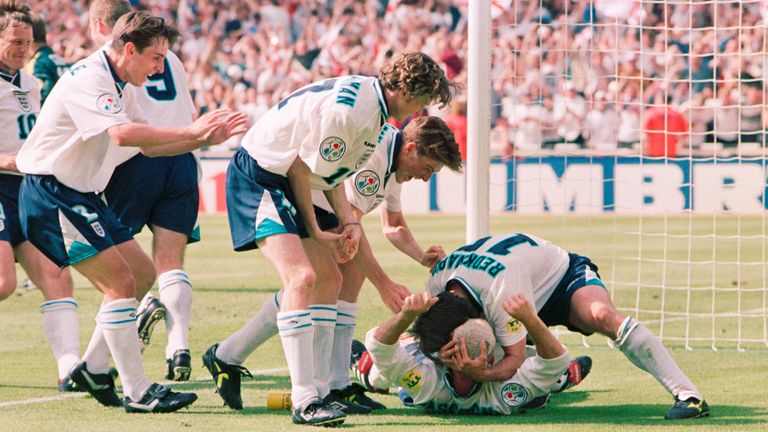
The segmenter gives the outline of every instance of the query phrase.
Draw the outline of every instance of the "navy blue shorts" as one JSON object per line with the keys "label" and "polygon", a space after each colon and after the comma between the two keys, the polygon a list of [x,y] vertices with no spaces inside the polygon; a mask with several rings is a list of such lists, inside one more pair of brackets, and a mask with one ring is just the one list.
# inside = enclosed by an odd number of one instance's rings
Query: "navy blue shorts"
{"label": "navy blue shorts", "polygon": [[[240,149],[233,156],[227,169],[226,186],[226,196],[228,216],[234,251],[244,251],[257,248],[257,241],[272,235],[287,233],[297,235],[301,238],[310,237],[295,204],[295,198],[287,178],[263,169],[244,149]],[[326,230],[337,227],[339,223],[335,215],[315,207],[315,212],[320,228]]]}
{"label": "navy blue shorts", "polygon": [[19,195],[19,215],[23,233],[32,243],[52,261],[62,268],[85,260],[112,246],[126,242],[133,238],[129,230],[95,193],[81,193],[60,183],[52,176],[26,175],[22,183]]}
{"label": "navy blue shorts", "polygon": [[0,174],[0,241],[5,241],[10,243],[11,247],[15,247],[27,240],[22,232],[19,220],[18,206],[19,189],[24,176],[8,174]]}
{"label": "navy blue shorts", "polygon": [[156,226],[186,235],[190,243],[199,241],[200,237],[197,223],[199,203],[198,176],[196,158],[190,153],[176,156],[150,158],[140,153],[116,168],[104,193],[104,197],[110,208],[134,235],[140,232],[145,225]]}
{"label": "navy blue shorts", "polygon": [[598,273],[598,268],[589,258],[572,253],[569,253],[569,265],[568,269],[554,291],[545,304],[537,314],[547,326],[563,325],[572,331],[581,333],[588,336],[593,333],[587,333],[576,327],[569,321],[571,299],[574,293],[580,288],[591,285],[597,285],[605,288]]}

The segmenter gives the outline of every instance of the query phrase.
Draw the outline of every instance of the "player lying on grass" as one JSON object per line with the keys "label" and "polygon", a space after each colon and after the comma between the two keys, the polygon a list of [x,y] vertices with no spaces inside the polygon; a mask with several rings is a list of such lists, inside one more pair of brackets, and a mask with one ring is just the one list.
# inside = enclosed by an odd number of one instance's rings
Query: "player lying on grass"
{"label": "player lying on grass", "polygon": [[[502,308],[508,316],[526,327],[536,349],[536,354],[526,359],[511,377],[505,380],[480,382],[454,368],[426,356],[418,348],[418,341],[403,335],[411,324],[434,305],[446,301],[445,295],[434,297],[425,292],[407,297],[400,312],[366,334],[367,357],[372,363],[367,376],[368,383],[376,388],[387,389],[392,385],[401,386],[416,406],[441,413],[460,414],[497,414],[508,415],[524,409],[534,399],[547,395],[552,387],[565,372],[569,364],[569,353],[550,331],[537,315],[533,305],[521,293],[516,293],[507,298],[498,299]],[[454,330],[466,334],[458,343],[459,349],[453,356],[452,363],[459,364],[472,360],[472,354],[480,353],[476,358],[487,358],[488,347],[494,347],[493,333],[484,320],[468,319]],[[468,308],[460,316],[477,315],[469,306],[459,304],[459,308]],[[488,336],[483,336],[482,323],[488,328]]]}
{"label": "player lying on grass", "polygon": [[[471,244],[459,248],[439,262],[433,269],[427,284],[427,291],[434,296],[446,290],[481,312],[493,327],[498,341],[505,348],[506,358],[489,368],[482,357],[462,366],[461,372],[479,382],[504,380],[511,377],[524,358],[525,328],[509,317],[499,300],[518,292],[533,300],[540,317],[548,326],[563,325],[573,331],[588,335],[597,332],[611,338],[619,350],[636,366],[654,376],[676,400],[664,418],[671,419],[695,418],[708,415],[709,408],[698,389],[684,374],[658,339],[642,324],[616,310],[594,264],[587,258],[567,251],[545,240],[529,234],[516,233],[482,238]],[[459,349],[455,344],[449,344],[452,327],[446,323],[457,318],[454,310],[434,307],[422,316],[414,330],[420,341],[422,351],[428,355],[439,351],[440,358],[448,358]]]}
{"label": "player lying on grass", "polygon": [[[426,181],[444,166],[457,172],[461,167],[461,158],[453,134],[445,123],[437,117],[419,117],[410,122],[402,132],[391,126],[385,125],[375,151],[363,169],[356,175],[345,181],[345,190],[356,222],[383,203],[385,208],[381,210],[382,229],[389,240],[400,250],[427,268],[434,266],[445,255],[441,246],[432,246],[424,250],[416,241],[407,226],[400,204],[401,184],[414,179]],[[343,279],[337,304],[338,312],[333,339],[333,348],[330,359],[330,402],[343,405],[348,413],[366,413],[374,409],[384,409],[383,405],[369,398],[360,385],[349,381],[349,359],[357,312],[357,299],[364,281],[367,276],[377,289],[385,305],[395,312],[399,311],[403,301],[411,292],[405,287],[391,280],[374,257],[366,236],[363,232],[358,253],[351,262],[339,264]],[[282,297],[282,290],[268,299],[257,314],[240,330],[221,342],[215,349],[219,368],[227,373],[229,377],[217,382],[217,391],[228,406],[235,408],[242,405],[238,368],[255,349],[278,332],[277,317]],[[313,193],[315,212],[330,220],[326,225],[336,226],[338,221],[330,212],[330,206],[321,193]]]}

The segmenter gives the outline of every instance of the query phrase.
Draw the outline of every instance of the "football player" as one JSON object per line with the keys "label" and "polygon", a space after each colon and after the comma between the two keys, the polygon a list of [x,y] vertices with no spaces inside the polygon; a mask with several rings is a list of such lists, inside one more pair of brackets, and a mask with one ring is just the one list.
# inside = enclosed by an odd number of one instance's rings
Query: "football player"
{"label": "football player", "polygon": [[[69,375],[79,386],[95,396],[100,403],[110,406],[123,406],[127,412],[171,412],[193,403],[197,397],[194,393],[177,393],[162,385],[150,382],[144,373],[136,328],[137,297],[141,298],[154,282],[155,274],[152,263],[129,232],[97,194],[105,188],[122,155],[121,147],[140,147],[143,153],[155,155],[182,154],[197,148],[222,142],[234,134],[243,133],[247,125],[247,116],[220,109],[203,116],[186,128],[158,128],[146,124],[135,94],[150,76],[162,72],[168,46],[178,37],[178,31],[159,18],[145,12],[132,12],[120,17],[113,30],[113,41],[108,50],[100,50],[74,65],[59,81],[50,94],[36,125],[17,156],[19,171],[26,173],[19,194],[21,224],[24,235],[59,267],[73,266],[104,294],[92,340],[83,362],[74,367]],[[107,372],[111,353],[122,381],[125,398],[121,403],[115,392],[113,377]]]}
{"label": "football player", "polygon": [[[237,252],[259,248],[281,277],[284,291],[277,323],[292,382],[293,423],[316,425],[335,425],[343,422],[346,414],[330,406],[322,399],[329,394],[329,363],[338,311],[336,305],[341,276],[336,263],[349,261],[356,253],[362,230],[351,211],[341,183],[360,170],[374,153],[383,125],[390,116],[401,119],[435,101],[445,104],[451,99],[451,85],[436,62],[422,53],[411,52],[401,54],[382,70],[380,77],[346,76],[320,81],[299,89],[275,105],[247,133],[227,172],[227,208],[234,248]],[[311,189],[323,190],[341,226],[341,233],[325,232],[317,220],[310,193]],[[221,369],[227,365],[216,358],[215,345],[204,355],[204,361],[219,388],[234,375]],[[243,403],[235,398],[229,406],[240,410]]]}

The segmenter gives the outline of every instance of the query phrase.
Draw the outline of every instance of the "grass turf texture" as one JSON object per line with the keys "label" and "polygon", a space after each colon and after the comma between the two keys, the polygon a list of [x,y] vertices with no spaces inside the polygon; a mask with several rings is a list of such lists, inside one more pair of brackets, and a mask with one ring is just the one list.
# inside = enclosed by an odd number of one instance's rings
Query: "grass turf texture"
{"label": "grass turf texture", "polygon": [[[93,398],[58,394],[54,362],[43,336],[39,292],[21,290],[0,305],[0,416],[4,431],[95,431],[132,429],[145,431],[238,430],[307,430],[291,424],[287,411],[269,411],[264,407],[268,390],[290,388],[279,338],[268,341],[247,360],[246,366],[263,374],[243,382],[244,411],[238,413],[223,407],[199,359],[206,348],[239,328],[280,285],[276,274],[259,252],[232,253],[225,217],[202,217],[203,241],[188,248],[187,266],[195,288],[191,335],[193,367],[192,382],[173,386],[177,389],[196,391],[201,398],[189,409],[170,415],[128,415],[120,409],[101,408]],[[710,331],[724,335],[737,332],[726,318],[715,320],[691,320],[692,334],[704,336],[693,351],[683,350],[680,342],[668,342],[674,358],[705,395],[712,409],[712,417],[672,423],[662,417],[673,401],[655,380],[630,364],[619,351],[608,348],[603,337],[591,337],[585,341],[592,347],[584,347],[580,335],[563,335],[573,355],[588,354],[595,360],[591,375],[579,387],[553,397],[545,409],[508,417],[468,417],[433,415],[402,407],[395,396],[374,396],[391,409],[380,414],[349,417],[344,426],[376,431],[483,430],[582,431],[649,430],[717,430],[760,431],[768,429],[768,350],[755,343],[745,352],[736,352],[735,345],[724,343],[721,352],[708,351]],[[687,257],[687,243],[657,233],[711,232],[714,225],[719,235],[729,235],[737,230],[737,218],[646,218],[641,222],[635,218],[523,217],[494,218],[491,229],[494,234],[517,231],[534,233],[594,259],[621,306],[648,323],[652,331],[658,331],[660,315],[642,311],[657,309],[663,299],[668,308],[687,303],[706,312],[712,309],[713,292],[717,310],[729,308],[740,300],[734,293],[713,291],[711,287],[764,287],[765,267],[739,270],[736,264],[719,271],[710,263],[714,275],[696,267],[690,274],[680,264],[656,265],[653,260],[663,256],[665,241],[668,260],[697,260]],[[390,246],[380,233],[376,216],[370,216],[365,225],[377,256],[392,278],[418,291],[424,287],[426,271]],[[422,245],[439,244],[450,250],[464,243],[464,218],[426,216],[409,218],[409,225]],[[763,242],[721,240],[713,250],[711,237],[708,246],[695,248],[697,253],[725,261],[739,251],[742,261],[759,261],[765,252]],[[77,274],[76,280],[82,350],[86,347],[101,296]],[[390,315],[368,283],[362,292],[356,337],[362,338],[365,331]],[[165,328],[159,324],[143,359],[149,378],[163,382]],[[761,339],[763,311],[756,319],[743,319],[742,335]],[[763,219],[740,218],[741,235],[764,233]],[[661,280],[669,286],[694,286],[701,290],[694,292],[694,302],[688,303],[685,292],[652,288]],[[765,290],[741,296],[743,310],[760,308]],[[30,404],[7,404],[37,398],[54,399]],[[675,333],[675,320],[668,321],[665,331]],[[641,256],[644,260],[641,269],[630,256]],[[149,236],[143,232],[138,239],[146,247]],[[638,297],[637,284],[643,285]]]}

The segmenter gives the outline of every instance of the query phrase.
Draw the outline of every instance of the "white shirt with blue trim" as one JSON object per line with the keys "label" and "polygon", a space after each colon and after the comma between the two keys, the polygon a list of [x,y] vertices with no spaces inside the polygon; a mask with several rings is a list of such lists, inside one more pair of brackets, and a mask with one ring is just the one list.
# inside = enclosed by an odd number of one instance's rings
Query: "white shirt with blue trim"
{"label": "white shirt with blue trim", "polygon": [[[11,155],[17,154],[24,142],[31,132],[38,118],[41,106],[40,85],[36,77],[20,69],[8,82],[5,78],[0,78],[0,153]],[[13,171],[0,170],[1,174],[21,174]]]}

